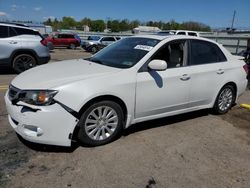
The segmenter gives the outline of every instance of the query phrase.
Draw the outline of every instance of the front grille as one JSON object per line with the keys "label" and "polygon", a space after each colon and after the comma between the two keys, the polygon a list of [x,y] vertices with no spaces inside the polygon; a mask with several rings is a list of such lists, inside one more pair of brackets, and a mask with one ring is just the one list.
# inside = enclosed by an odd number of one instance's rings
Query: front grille
{"label": "front grille", "polygon": [[11,85],[10,84],[8,95],[10,100],[14,100],[12,99],[17,98],[17,96],[21,91],[21,90]]}

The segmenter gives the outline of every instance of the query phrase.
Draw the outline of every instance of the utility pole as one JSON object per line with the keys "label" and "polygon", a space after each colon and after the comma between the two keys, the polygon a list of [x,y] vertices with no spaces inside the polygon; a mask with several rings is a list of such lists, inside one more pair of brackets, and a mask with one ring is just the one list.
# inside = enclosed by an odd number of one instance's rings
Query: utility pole
{"label": "utility pole", "polygon": [[235,19],[236,11],[234,9],[234,12],[231,26],[231,31],[232,33],[233,29]]}

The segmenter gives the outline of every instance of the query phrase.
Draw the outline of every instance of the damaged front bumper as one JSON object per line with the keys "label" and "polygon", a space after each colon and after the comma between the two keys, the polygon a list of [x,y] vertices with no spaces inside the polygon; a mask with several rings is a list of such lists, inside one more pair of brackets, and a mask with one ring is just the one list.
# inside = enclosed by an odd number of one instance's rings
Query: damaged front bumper
{"label": "damaged front bumper", "polygon": [[78,119],[70,113],[63,108],[60,104],[56,103],[52,105],[46,106],[34,106],[21,102],[19,102],[15,105],[12,104],[8,96],[8,90],[5,96],[5,101],[8,114],[8,118],[11,125],[14,129],[20,136],[26,140],[37,143],[53,145],[66,146],[71,146],[71,139],[72,135],[77,123],[78,123]]}

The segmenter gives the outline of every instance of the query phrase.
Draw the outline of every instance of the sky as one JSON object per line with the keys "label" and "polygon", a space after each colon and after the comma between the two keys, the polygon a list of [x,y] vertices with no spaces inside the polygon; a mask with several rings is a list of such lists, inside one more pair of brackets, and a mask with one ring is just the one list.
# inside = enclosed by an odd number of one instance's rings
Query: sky
{"label": "sky", "polygon": [[213,28],[230,27],[232,20],[234,9],[236,12],[236,17],[234,26],[238,28],[250,28],[250,0],[172,0],[70,0],[0,0],[0,20],[8,19],[9,20],[21,20],[25,21],[29,20],[38,22],[45,21],[48,17],[60,19],[64,16],[72,16],[78,21],[85,17],[88,17],[92,19],[101,19],[105,20],[112,19],[120,19],[139,20],[143,22],[150,21],[160,21],[167,22],[173,19],[178,22],[191,21],[197,21],[208,25]]}

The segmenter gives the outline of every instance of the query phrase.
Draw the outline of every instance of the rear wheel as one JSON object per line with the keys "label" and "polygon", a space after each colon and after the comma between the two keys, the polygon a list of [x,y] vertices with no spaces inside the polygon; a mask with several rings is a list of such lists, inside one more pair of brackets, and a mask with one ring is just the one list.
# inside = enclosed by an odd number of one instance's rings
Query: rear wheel
{"label": "rear wheel", "polygon": [[14,58],[13,63],[13,69],[18,73],[20,73],[25,71],[36,66],[36,60],[32,55],[28,54],[21,54],[19,55],[18,55]]}
{"label": "rear wheel", "polygon": [[48,42],[47,45],[48,49],[50,50],[54,50],[54,46],[52,42]]}
{"label": "rear wheel", "polygon": [[90,106],[82,115],[79,122],[80,129],[78,133],[78,137],[81,142],[86,145],[91,146],[96,146],[106,144],[110,142],[111,142],[118,137],[122,129],[123,125],[123,112],[120,106],[116,103],[112,101],[101,101]]}
{"label": "rear wheel", "polygon": [[76,45],[74,44],[70,44],[69,47],[71,49],[76,49]]}
{"label": "rear wheel", "polygon": [[228,112],[231,108],[235,101],[236,97],[236,93],[235,88],[231,85],[225,85],[220,91],[218,95],[214,105],[213,110],[216,114],[224,114]]}

